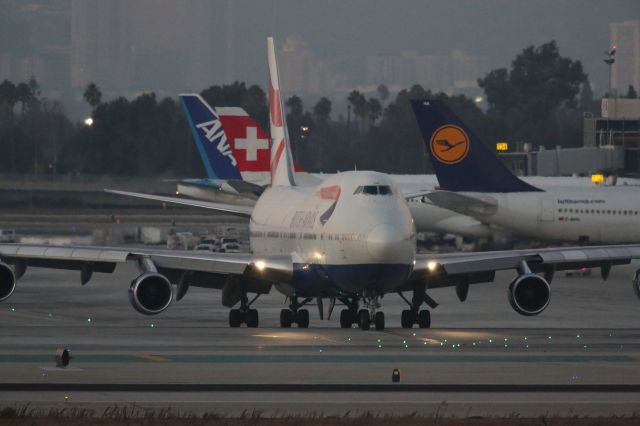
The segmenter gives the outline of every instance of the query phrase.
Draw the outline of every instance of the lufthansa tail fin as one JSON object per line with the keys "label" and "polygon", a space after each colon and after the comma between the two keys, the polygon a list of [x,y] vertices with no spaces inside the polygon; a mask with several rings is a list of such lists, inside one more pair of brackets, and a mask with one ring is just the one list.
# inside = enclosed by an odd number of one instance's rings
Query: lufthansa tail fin
{"label": "lufthansa tail fin", "polygon": [[271,177],[271,186],[296,186],[291,150],[286,123],[286,117],[281,99],[277,65],[273,38],[269,37],[267,40],[268,48],[269,80],[269,99],[270,121],[271,140],[272,140],[270,161]]}
{"label": "lufthansa tail fin", "polygon": [[220,119],[216,113],[199,94],[181,94],[180,100],[188,120],[191,131],[209,178],[213,179],[238,180],[242,178],[234,153],[230,145]]}
{"label": "lufthansa tail fin", "polygon": [[523,181],[514,175],[473,133],[441,100],[412,100],[412,106],[435,170],[441,188],[448,191],[505,193],[512,192],[532,192],[541,190]]}

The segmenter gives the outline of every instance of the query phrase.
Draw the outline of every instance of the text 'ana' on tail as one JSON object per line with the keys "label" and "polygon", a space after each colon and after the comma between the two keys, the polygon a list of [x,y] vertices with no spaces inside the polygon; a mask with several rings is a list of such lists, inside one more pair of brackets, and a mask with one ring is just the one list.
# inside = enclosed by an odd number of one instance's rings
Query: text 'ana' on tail
{"label": "text 'ana' on tail", "polygon": [[215,110],[205,102],[199,94],[181,94],[180,100],[188,120],[191,131],[209,178],[216,179],[242,179],[236,158],[227,138],[224,128]]}

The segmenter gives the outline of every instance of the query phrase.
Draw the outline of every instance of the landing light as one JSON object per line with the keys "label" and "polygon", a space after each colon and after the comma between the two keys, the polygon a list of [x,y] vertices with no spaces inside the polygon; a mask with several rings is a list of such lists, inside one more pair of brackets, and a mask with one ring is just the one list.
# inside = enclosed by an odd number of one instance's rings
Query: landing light
{"label": "landing light", "polygon": [[437,269],[438,265],[439,264],[435,261],[428,261],[427,264],[427,269],[431,272],[435,271]]}
{"label": "landing light", "polygon": [[89,117],[84,120],[84,124],[89,127],[93,125],[94,121],[92,117]]}
{"label": "landing light", "polygon": [[263,271],[266,267],[266,263],[264,261],[260,260],[255,262],[255,266],[259,271]]}

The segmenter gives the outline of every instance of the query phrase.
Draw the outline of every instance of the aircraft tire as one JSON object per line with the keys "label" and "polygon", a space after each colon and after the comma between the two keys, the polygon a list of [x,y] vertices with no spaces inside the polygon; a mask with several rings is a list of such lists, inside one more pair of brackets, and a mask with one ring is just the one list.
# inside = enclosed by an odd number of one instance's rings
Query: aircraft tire
{"label": "aircraft tire", "polygon": [[385,317],[383,312],[377,312],[375,316],[375,329],[378,331],[383,331],[385,327]]}
{"label": "aircraft tire", "polygon": [[296,323],[298,324],[298,328],[308,328],[309,326],[309,311],[306,309],[300,309],[296,314]]}
{"label": "aircraft tire", "polygon": [[421,310],[418,315],[418,324],[420,328],[430,328],[431,324],[431,318],[430,311],[426,310]]}
{"label": "aircraft tire", "polygon": [[369,330],[370,326],[370,318],[369,311],[365,309],[361,309],[358,313],[358,324],[360,328],[360,329],[364,331]]}
{"label": "aircraft tire", "polygon": [[232,328],[237,328],[241,326],[242,320],[242,316],[239,309],[231,309],[229,312],[229,326]]}
{"label": "aircraft tire", "polygon": [[249,309],[247,312],[246,317],[246,321],[247,327],[251,328],[255,328],[258,327],[259,323],[259,318],[258,311],[255,309]]}
{"label": "aircraft tire", "polygon": [[401,327],[406,329],[411,328],[412,328],[415,322],[414,313],[410,310],[403,310],[401,314]]}
{"label": "aircraft tire", "polygon": [[353,324],[353,320],[351,311],[348,309],[342,309],[340,313],[340,324],[341,328],[351,328],[352,324]]}
{"label": "aircraft tire", "polygon": [[640,299],[640,269],[635,272],[635,273],[633,281],[633,287],[636,297]]}
{"label": "aircraft tire", "polygon": [[289,309],[282,309],[280,313],[280,324],[281,328],[290,328],[293,322],[294,318],[293,312]]}

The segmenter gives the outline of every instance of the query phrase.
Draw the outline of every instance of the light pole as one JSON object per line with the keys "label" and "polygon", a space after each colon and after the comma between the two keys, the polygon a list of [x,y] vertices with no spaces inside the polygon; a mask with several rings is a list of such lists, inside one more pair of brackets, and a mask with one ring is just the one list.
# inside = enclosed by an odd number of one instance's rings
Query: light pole
{"label": "light pole", "polygon": [[615,62],[615,55],[617,47],[614,43],[609,50],[605,52],[605,57],[604,61],[606,65],[607,63],[609,75],[608,94],[607,98],[611,98],[612,83],[611,78],[612,66]]}

